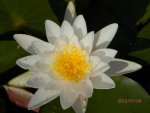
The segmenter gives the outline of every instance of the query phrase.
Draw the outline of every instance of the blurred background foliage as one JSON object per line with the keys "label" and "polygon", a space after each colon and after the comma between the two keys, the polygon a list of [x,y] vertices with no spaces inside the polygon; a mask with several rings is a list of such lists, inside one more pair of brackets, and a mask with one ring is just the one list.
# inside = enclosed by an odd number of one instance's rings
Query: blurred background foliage
{"label": "blurred background foliage", "polygon": [[[109,113],[111,110],[111,113],[150,113],[150,108],[148,107],[150,104],[150,96],[149,98],[150,90],[150,70],[149,72],[150,66],[150,0],[73,0],[76,6],[77,14],[83,14],[85,18],[87,23],[88,31],[94,30],[95,32],[107,25],[115,22],[119,24],[119,28],[117,33],[115,37],[109,47],[118,50],[118,53],[116,57],[136,62],[142,65],[143,67],[142,69],[136,72],[120,77],[114,77],[117,87],[111,90],[101,90],[99,91],[95,90],[93,97],[89,101],[87,113],[92,113],[90,112],[99,113]],[[3,85],[7,84],[8,81],[17,76],[25,71],[17,66],[15,63],[17,59],[24,56],[28,54],[23,50],[19,46],[13,39],[13,35],[17,33],[22,33],[32,35],[44,40],[46,40],[45,32],[45,28],[44,24],[46,19],[52,20],[59,24],[63,21],[65,11],[67,4],[70,0],[4,0],[0,0],[0,86],[0,113],[11,113],[9,112],[17,113],[21,112],[24,113],[33,113],[36,111],[29,111],[24,108],[17,105],[10,101],[7,95],[6,90]],[[63,111],[60,106],[58,98],[56,100],[41,108],[40,113],[73,113],[72,109],[70,109]],[[142,104],[118,104],[116,100],[120,98],[137,98],[142,99]],[[28,91],[33,92],[35,90],[27,88]],[[13,93],[16,93],[15,89]]]}

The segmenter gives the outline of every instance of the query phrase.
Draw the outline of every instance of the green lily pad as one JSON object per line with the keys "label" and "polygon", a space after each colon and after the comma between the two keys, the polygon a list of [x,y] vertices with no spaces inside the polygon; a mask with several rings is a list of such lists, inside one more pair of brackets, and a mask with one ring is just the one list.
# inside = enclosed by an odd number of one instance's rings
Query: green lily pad
{"label": "green lily pad", "polygon": [[137,23],[138,24],[142,23],[142,24],[147,22],[150,17],[150,3],[146,9],[146,12],[143,16]]}
{"label": "green lily pad", "polygon": [[0,34],[10,31],[15,30],[22,29],[20,30],[28,29],[32,31],[33,30],[37,32],[45,33],[44,27],[44,23],[46,19],[49,19],[54,21],[57,22],[57,18],[56,17],[51,9],[50,4],[49,6],[48,0],[29,0],[31,1],[25,0],[0,0],[1,7],[0,8]]}
{"label": "green lily pad", "polygon": [[150,48],[146,48],[148,49],[145,49],[137,51],[130,53],[130,55],[136,57],[140,58],[144,60],[148,63],[150,64]]}
{"label": "green lily pad", "polygon": [[18,45],[15,41],[0,41],[0,56],[1,54],[0,59],[0,73],[1,73],[8,70],[9,69],[15,66],[16,65],[16,61],[17,59],[26,55],[28,54],[22,49]]}
{"label": "green lily pad", "polygon": [[[144,27],[138,34],[138,37],[148,39],[150,39],[150,23],[149,23],[145,26]],[[137,23],[138,24],[143,24],[147,22],[148,22],[148,21],[150,18],[150,4],[149,4],[146,10],[146,12],[143,16]]]}
{"label": "green lily pad", "polygon": [[138,34],[138,37],[148,39],[150,39],[150,23],[144,27]]}
{"label": "green lily pad", "polygon": [[[94,94],[93,94],[92,98],[89,99],[86,113],[150,113],[150,106],[149,108],[150,102],[150,97],[148,94],[139,84],[132,80],[128,78],[123,76],[118,76],[120,77],[113,77],[113,81],[114,80],[116,84],[116,88],[109,90],[94,90]],[[63,110],[60,105],[59,98],[58,98],[53,101],[42,107],[40,113],[74,113],[74,111],[70,108],[66,110]]]}

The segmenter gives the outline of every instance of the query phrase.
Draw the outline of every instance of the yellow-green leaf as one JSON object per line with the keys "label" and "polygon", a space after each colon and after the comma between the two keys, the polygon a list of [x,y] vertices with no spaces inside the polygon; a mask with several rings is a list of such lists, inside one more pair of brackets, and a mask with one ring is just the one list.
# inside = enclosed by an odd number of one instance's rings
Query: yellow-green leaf
{"label": "yellow-green leaf", "polygon": [[137,23],[138,24],[142,23],[142,24],[147,22],[150,17],[150,3],[146,9],[146,12],[142,17]]}
{"label": "yellow-green leaf", "polygon": [[18,45],[15,41],[0,41],[0,73],[1,73],[8,70],[9,69],[15,66],[16,64],[16,60],[21,57],[27,55],[27,53],[22,49]]}
{"label": "yellow-green leaf", "polygon": [[147,25],[139,32],[138,37],[148,39],[150,39],[150,23]]}
{"label": "yellow-green leaf", "polygon": [[148,63],[150,64],[150,48],[148,48],[146,49],[137,51],[130,53],[130,55],[136,57],[140,58],[144,60]]}
{"label": "yellow-green leaf", "polygon": [[0,0],[0,34],[10,31],[15,30],[21,30],[19,29],[23,30],[27,29],[40,32],[45,33],[44,26],[45,21],[46,19],[50,19],[56,22],[57,22],[57,18],[56,17],[51,9],[50,4],[49,6],[48,0],[13,0]]}

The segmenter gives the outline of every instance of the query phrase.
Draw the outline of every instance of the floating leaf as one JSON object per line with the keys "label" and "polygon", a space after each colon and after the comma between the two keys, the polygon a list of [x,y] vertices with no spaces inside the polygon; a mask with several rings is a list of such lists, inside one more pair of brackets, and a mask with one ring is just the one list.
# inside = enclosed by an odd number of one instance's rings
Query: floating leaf
{"label": "floating leaf", "polygon": [[[12,87],[8,86],[4,86],[4,87],[11,102],[12,102],[21,107],[26,108],[27,108],[28,104],[30,100],[33,95],[33,94],[23,89]],[[39,112],[39,108],[35,109],[34,111],[38,113]]]}
{"label": "floating leaf", "polygon": [[[89,99],[86,113],[126,113],[150,113],[150,107],[149,109],[150,101],[150,97],[148,94],[139,84],[132,80],[128,78],[123,76],[118,76],[120,77],[113,77],[113,81],[114,80],[116,84],[116,88],[109,90],[94,90],[94,94],[93,94],[92,98]],[[74,113],[74,111],[70,108],[66,110],[64,110],[61,108],[59,98],[58,98],[53,101],[42,107],[40,113]]]}
{"label": "floating leaf", "polygon": [[12,79],[8,82],[8,85],[16,87],[23,87],[21,88],[26,87],[28,87],[26,84],[27,81],[29,77],[30,77],[32,72],[29,71],[24,73],[20,75],[19,75],[16,77]]}
{"label": "floating leaf", "polygon": [[[143,29],[142,27],[142,30],[138,33],[138,37],[148,39],[150,39],[150,24],[149,22],[146,26],[145,25]],[[150,18],[150,3],[147,8],[147,11],[143,16],[137,23],[138,24],[143,24],[147,22]]]}
{"label": "floating leaf", "polygon": [[19,29],[24,30],[24,28],[27,28],[31,30],[38,31],[44,33],[45,33],[44,27],[44,23],[46,19],[50,19],[56,22],[57,22],[57,18],[56,17],[52,11],[51,8],[48,3],[48,0],[29,0],[31,1],[25,0],[0,0],[1,7],[0,8],[0,34],[10,31]]}
{"label": "floating leaf", "polygon": [[150,17],[150,3],[146,9],[147,11],[143,16],[137,23],[138,24],[142,23],[142,24],[147,22]]}
{"label": "floating leaf", "polygon": [[15,66],[16,64],[16,60],[21,57],[27,55],[27,53],[22,49],[21,49],[15,41],[0,41],[0,56],[1,54],[0,59],[0,73],[1,73],[8,70],[9,69]]}
{"label": "floating leaf", "polygon": [[130,53],[130,55],[136,57],[140,58],[144,60],[148,63],[150,64],[150,48],[148,48],[146,49],[137,51]]}
{"label": "floating leaf", "polygon": [[147,25],[139,32],[138,37],[148,39],[150,39],[150,23]]}

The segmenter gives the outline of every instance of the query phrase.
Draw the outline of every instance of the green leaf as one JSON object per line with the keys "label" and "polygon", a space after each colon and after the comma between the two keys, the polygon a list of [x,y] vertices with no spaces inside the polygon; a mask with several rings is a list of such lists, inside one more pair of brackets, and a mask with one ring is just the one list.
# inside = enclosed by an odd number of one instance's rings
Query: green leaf
{"label": "green leaf", "polygon": [[147,11],[143,16],[137,23],[138,24],[142,23],[142,24],[147,22],[150,17],[150,3],[146,9]]}
{"label": "green leaf", "polygon": [[[142,27],[142,30],[138,33],[138,37],[148,39],[150,39],[150,24],[149,22],[146,26],[145,25],[143,29]],[[143,24],[147,22],[150,18],[150,3],[147,8],[147,11],[143,16],[137,23],[138,24]]]}
{"label": "green leaf", "polygon": [[21,57],[27,55],[27,53],[22,49],[18,45],[15,41],[0,41],[0,56],[1,54],[0,59],[0,73],[1,73],[15,66],[16,64],[16,60]]}
{"label": "green leaf", "polygon": [[150,23],[147,24],[149,25],[147,25],[138,33],[138,37],[148,39],[150,39]]}
{"label": "green leaf", "polygon": [[57,18],[56,17],[52,11],[50,6],[49,5],[48,0],[13,0],[0,0],[1,7],[0,8],[0,34],[10,31],[15,30],[25,30],[26,28],[30,30],[39,31],[37,32],[45,33],[44,27],[44,23],[46,19],[49,19],[54,21],[57,22]]}
{"label": "green leaf", "polygon": [[145,49],[137,51],[130,53],[130,55],[136,57],[140,58],[144,60],[148,63],[150,64],[150,48],[146,48],[148,49]]}
{"label": "green leaf", "polygon": [[[150,101],[150,97],[148,94],[139,84],[132,80],[128,78],[123,76],[118,76],[120,77],[113,77],[113,81],[114,80],[116,84],[116,88],[109,90],[94,90],[94,94],[93,94],[92,98],[89,99],[86,113],[150,113],[150,107],[149,109]],[[40,113],[74,113],[74,111],[70,108],[66,110],[62,110],[61,106],[60,105],[59,98],[58,98],[53,101],[42,107]]]}

